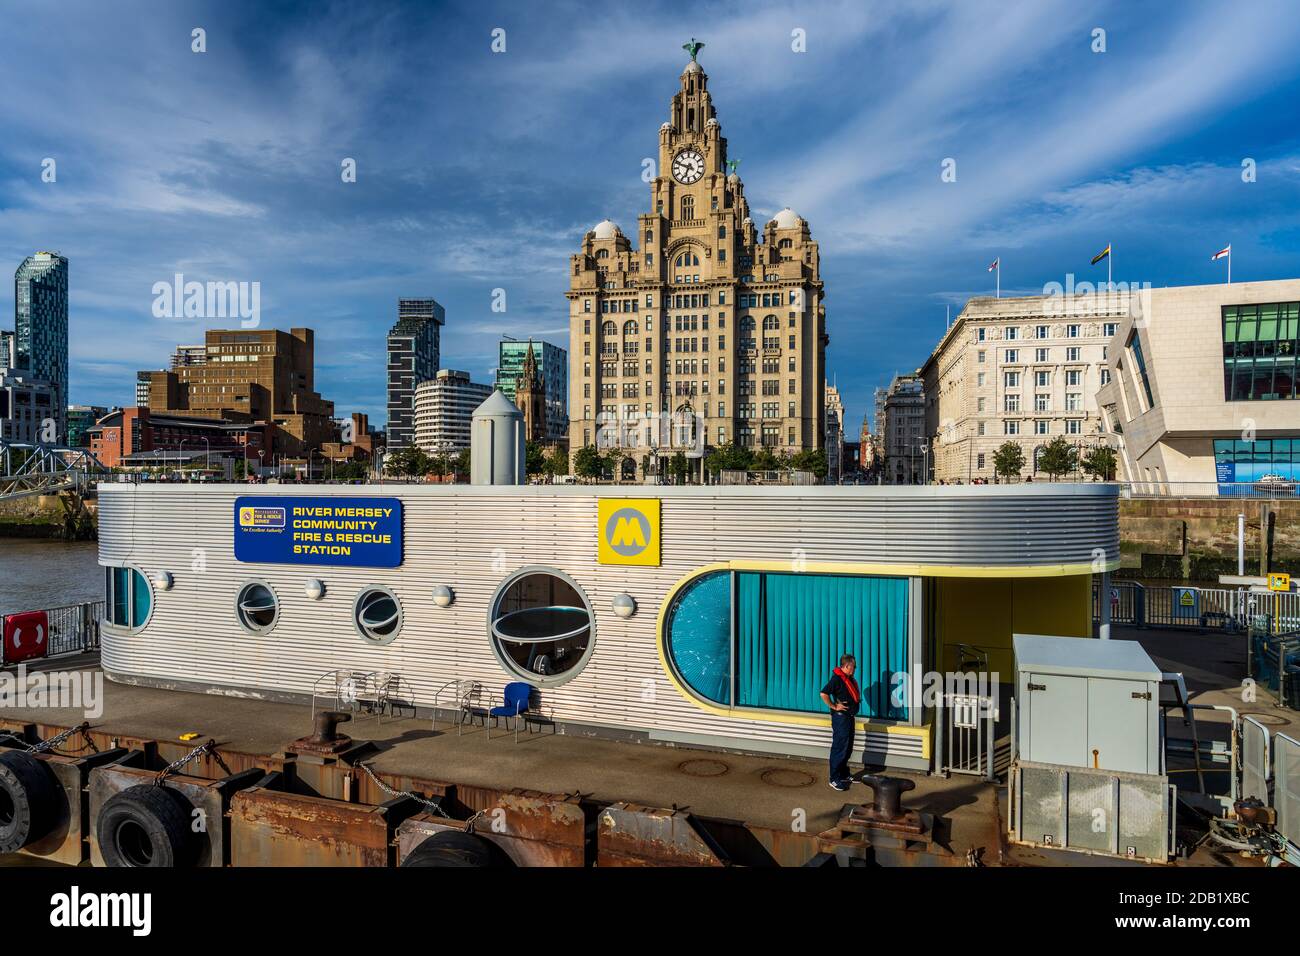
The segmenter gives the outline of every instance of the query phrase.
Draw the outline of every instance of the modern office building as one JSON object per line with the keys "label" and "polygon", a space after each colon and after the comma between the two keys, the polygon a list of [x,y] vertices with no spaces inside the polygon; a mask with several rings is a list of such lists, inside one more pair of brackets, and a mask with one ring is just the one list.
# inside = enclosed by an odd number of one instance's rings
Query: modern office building
{"label": "modern office building", "polygon": [[108,414],[109,408],[102,406],[80,405],[69,405],[66,412],[67,426],[67,446],[73,448],[83,448],[89,446],[89,437],[86,432],[100,419]]}
{"label": "modern office building", "polygon": [[303,457],[335,438],[332,404],[314,391],[314,334],[311,329],[295,328],[288,332],[274,329],[209,330],[205,335],[206,363],[150,373],[149,409],[156,414],[198,417],[234,423],[274,423],[272,453],[294,458]]}
{"label": "modern office building", "polygon": [[55,252],[38,252],[24,259],[15,274],[15,322],[12,366],[28,374],[32,380],[52,389],[59,442],[66,436],[66,411],[69,381],[68,360],[68,260]]}
{"label": "modern office building", "polygon": [[[818,244],[812,240],[808,223],[787,207],[762,226],[756,225],[721,130],[703,69],[693,58],[685,67],[658,136],[657,176],[651,181],[650,210],[641,214],[630,237],[608,218],[589,231],[569,263],[570,361],[570,451],[597,444],[601,427],[613,425],[638,474],[679,449],[689,453],[730,442],[787,453],[823,446],[826,327]],[[651,445],[665,430],[637,424],[664,413],[690,422],[666,444]]]}
{"label": "modern office building", "polygon": [[1293,483],[1300,480],[1300,398],[1296,366],[1300,345],[1300,279],[1152,289],[1144,294],[1141,306],[1119,320],[1107,361],[1109,380],[1096,394],[1106,430],[1119,450],[1119,479],[1146,483],[1195,482],[1206,488],[1212,483],[1257,482],[1263,479]]}
{"label": "modern office building", "polygon": [[919,375],[896,375],[882,395],[877,389],[878,417],[884,482],[892,484],[912,484],[925,483],[928,449],[925,427],[925,400],[923,382]]}
{"label": "modern office building", "polygon": [[[190,460],[185,455],[204,455],[210,462],[223,457],[249,460],[251,469],[263,461],[268,465],[275,427],[264,423],[234,423],[223,420],[155,413],[143,406],[116,410],[106,415],[86,431],[88,445],[95,458],[107,468],[127,466],[131,457],[139,460],[150,453],[156,464],[177,466]],[[167,452],[176,453],[171,459],[166,456]]]}
{"label": "modern office building", "polygon": [[844,450],[844,408],[840,394],[834,384],[825,384],[825,446],[828,470],[826,479],[829,484],[838,484],[842,478],[845,471]]}
{"label": "modern office building", "polygon": [[504,340],[499,344],[499,351],[496,385],[512,402],[518,403],[516,391],[517,384],[523,375],[528,352],[532,350],[540,379],[545,411],[544,444],[553,445],[566,441],[568,437],[569,358],[567,350],[543,341],[530,341]]}
{"label": "modern office building", "polygon": [[438,371],[435,377],[416,386],[414,408],[415,444],[428,455],[452,455],[468,449],[470,445],[470,427],[473,413],[494,391],[492,386],[472,382],[468,372],[444,369]]}
{"label": "modern office building", "polygon": [[15,357],[14,348],[15,344],[14,335],[12,331],[0,329],[0,371],[13,367]]}
{"label": "modern office building", "polygon": [[59,390],[53,383],[41,381],[32,377],[24,370],[11,368],[0,370],[0,440],[29,444],[60,444],[61,440],[57,431],[59,422],[63,420],[58,404]]}
{"label": "modern office building", "polygon": [[435,377],[440,365],[440,329],[445,323],[445,309],[432,298],[405,298],[398,301],[398,320],[389,332],[387,342],[388,364],[387,409],[388,413],[387,442],[390,452],[414,443],[414,415],[415,391],[418,385]]}
{"label": "modern office building", "polygon": [[1131,306],[1129,292],[969,299],[920,370],[925,392],[925,436],[928,440],[931,480],[950,482],[994,479],[994,452],[1007,441],[1021,445],[1024,458],[1023,476],[1038,476],[1040,455],[1053,438],[1062,437],[1079,447],[1080,455],[1104,440],[1095,392],[1107,382],[1107,346]]}

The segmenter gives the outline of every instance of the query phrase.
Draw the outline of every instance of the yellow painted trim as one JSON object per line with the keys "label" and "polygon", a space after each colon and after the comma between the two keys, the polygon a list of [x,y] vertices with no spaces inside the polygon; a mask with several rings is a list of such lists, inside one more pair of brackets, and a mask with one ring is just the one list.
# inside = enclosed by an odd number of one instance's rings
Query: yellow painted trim
{"label": "yellow painted trim", "polygon": [[[1119,559],[1108,561],[1097,567],[1092,562],[1069,564],[1008,566],[994,565],[952,565],[793,561],[762,561],[741,559],[707,565],[688,576],[684,581],[709,571],[726,570],[859,574],[910,577],[1022,578],[1087,575],[1119,569],[1121,563]],[[683,583],[679,581],[674,590]]]}

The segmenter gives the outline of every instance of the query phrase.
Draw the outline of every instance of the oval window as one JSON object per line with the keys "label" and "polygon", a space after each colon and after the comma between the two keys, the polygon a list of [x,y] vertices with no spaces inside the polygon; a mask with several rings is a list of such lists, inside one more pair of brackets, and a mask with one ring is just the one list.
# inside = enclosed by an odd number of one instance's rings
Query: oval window
{"label": "oval window", "polygon": [[247,630],[254,633],[264,633],[271,630],[278,619],[278,599],[268,584],[260,582],[250,582],[240,590],[236,603],[237,615],[242,626]]}
{"label": "oval window", "polygon": [[509,579],[498,589],[490,608],[489,633],[494,653],[506,669],[532,684],[555,685],[571,679],[581,671],[594,648],[594,616],[586,597],[574,581],[561,572],[552,569],[534,568],[521,571]]}
{"label": "oval window", "polygon": [[390,643],[398,636],[402,623],[402,612],[400,603],[395,595],[386,588],[375,587],[363,591],[356,601],[354,612],[354,620],[359,633],[368,641],[378,644]]}

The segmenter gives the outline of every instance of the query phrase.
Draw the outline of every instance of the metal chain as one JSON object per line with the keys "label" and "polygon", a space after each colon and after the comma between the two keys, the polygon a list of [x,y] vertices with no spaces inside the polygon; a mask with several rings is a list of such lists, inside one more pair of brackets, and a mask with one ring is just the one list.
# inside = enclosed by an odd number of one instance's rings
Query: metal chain
{"label": "metal chain", "polygon": [[404,797],[412,799],[443,817],[451,819],[450,815],[441,808],[438,801],[427,799],[410,791],[399,791],[389,786],[379,779],[369,766],[364,763],[358,764],[382,792],[391,797]]}
{"label": "metal chain", "polygon": [[[71,728],[58,736],[35,746],[34,753],[47,749],[62,756],[74,756],[88,749],[95,753],[99,751],[88,731],[86,724],[77,727]],[[52,748],[79,730],[86,744],[77,751],[69,753],[64,753]]]}
{"label": "metal chain", "polygon": [[53,737],[33,745],[28,743],[25,739],[8,732],[0,733],[0,737],[11,739],[20,744],[26,753],[40,753],[51,750],[76,733],[82,733],[90,750],[98,751],[87,731],[88,724],[83,724],[71,727]]}
{"label": "metal chain", "polygon": [[210,739],[177,760],[169,764],[156,774],[153,782],[155,786],[161,786],[166,777],[176,772],[181,768],[199,756],[215,748],[215,741]]}

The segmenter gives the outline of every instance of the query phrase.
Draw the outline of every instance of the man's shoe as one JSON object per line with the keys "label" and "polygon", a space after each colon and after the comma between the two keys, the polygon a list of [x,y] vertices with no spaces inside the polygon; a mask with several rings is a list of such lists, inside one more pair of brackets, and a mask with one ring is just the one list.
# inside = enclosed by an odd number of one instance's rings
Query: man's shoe
{"label": "man's shoe", "polygon": [[849,785],[841,781],[830,781],[829,785],[833,789],[840,792],[844,792],[849,790]]}

